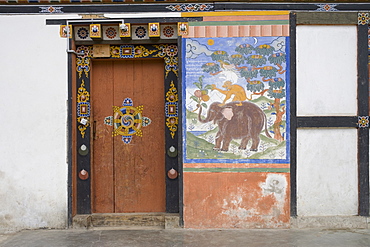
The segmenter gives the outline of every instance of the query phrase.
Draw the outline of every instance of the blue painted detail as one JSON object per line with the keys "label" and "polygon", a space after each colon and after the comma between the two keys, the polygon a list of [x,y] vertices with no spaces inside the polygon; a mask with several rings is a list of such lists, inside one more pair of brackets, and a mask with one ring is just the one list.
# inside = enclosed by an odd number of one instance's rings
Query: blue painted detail
{"label": "blue painted detail", "polygon": [[[81,102],[77,104],[77,116],[80,117],[89,117],[90,115],[90,103],[88,102]],[[81,107],[86,107],[86,112],[84,113],[81,112]]]}
{"label": "blue painted detail", "polygon": [[105,116],[104,123],[105,124],[111,126],[113,126],[113,116],[107,116],[106,118]]}
{"label": "blue painted detail", "polygon": [[147,117],[143,117],[142,119],[142,123],[143,127],[145,127],[151,124],[151,119]]}
{"label": "blue painted detail", "polygon": [[132,45],[121,45],[120,48],[120,57],[123,58],[134,58],[134,54],[135,54],[134,50],[134,46]]}
{"label": "blue painted detail", "polygon": [[214,8],[214,5],[212,4],[204,4],[206,3],[199,4],[186,3],[182,4],[173,4],[166,7],[166,9],[168,9],[172,11],[185,12],[193,12],[204,11],[208,11]]}
{"label": "blue painted detail", "polygon": [[122,140],[125,144],[129,144],[131,142],[132,138],[132,136],[122,136]]}
{"label": "blue painted detail", "polygon": [[133,106],[133,102],[131,98],[125,98],[122,104],[124,106]]}
{"label": "blue painted detail", "polygon": [[178,103],[176,102],[166,102],[165,109],[166,118],[167,117],[177,117],[178,115]]}
{"label": "blue painted detail", "polygon": [[144,38],[146,35],[146,29],[144,27],[140,26],[138,27],[137,27],[135,31],[136,37],[140,38]]}
{"label": "blue painted detail", "polygon": [[335,8],[337,5],[338,4],[317,4],[315,5],[319,8],[316,11],[324,12],[337,11],[339,10]]}

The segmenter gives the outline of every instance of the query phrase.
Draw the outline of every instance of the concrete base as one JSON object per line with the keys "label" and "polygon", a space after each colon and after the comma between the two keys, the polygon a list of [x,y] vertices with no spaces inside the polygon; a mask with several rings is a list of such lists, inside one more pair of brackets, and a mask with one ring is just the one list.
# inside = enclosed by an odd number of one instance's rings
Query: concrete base
{"label": "concrete base", "polygon": [[73,219],[73,229],[107,228],[137,228],[170,229],[180,228],[179,221],[180,219],[178,214],[154,213],[124,213],[122,214],[102,214],[80,215],[76,215]]}
{"label": "concrete base", "polygon": [[300,216],[296,217],[291,217],[291,229],[298,228],[302,229],[305,228],[310,228],[333,229],[366,229],[370,228],[370,220],[368,217],[356,216]]}
{"label": "concrete base", "polygon": [[77,229],[86,228],[87,229],[91,227],[92,226],[91,219],[91,215],[77,215],[73,217],[72,223],[72,227],[73,229]]}
{"label": "concrete base", "polygon": [[[73,223],[72,228],[77,229],[154,229],[176,229],[181,228],[180,223],[180,218],[178,214],[154,213],[126,213],[124,214],[102,214],[80,215],[76,215],[73,219]],[[296,217],[291,217],[290,222],[290,229],[305,229],[309,228],[326,229],[370,229],[370,217],[352,216],[300,216]]]}

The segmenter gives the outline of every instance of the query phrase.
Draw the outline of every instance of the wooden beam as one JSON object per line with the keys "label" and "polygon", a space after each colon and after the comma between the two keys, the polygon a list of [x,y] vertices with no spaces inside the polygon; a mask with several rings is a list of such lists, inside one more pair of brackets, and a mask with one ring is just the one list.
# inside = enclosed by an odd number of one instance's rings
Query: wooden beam
{"label": "wooden beam", "polygon": [[[357,88],[358,94],[358,116],[369,116],[369,94],[368,55],[368,25],[358,25],[358,55],[357,53],[358,60],[358,84]],[[360,216],[369,216],[369,128],[358,128],[358,177],[359,199],[359,207],[358,212]]]}
{"label": "wooden beam", "polygon": [[354,24],[352,25],[357,25],[358,21],[358,13],[356,12],[338,12],[334,11],[336,12],[298,12],[296,13],[297,19],[297,25],[349,25]]}
{"label": "wooden beam", "polygon": [[297,128],[353,128],[357,127],[358,120],[358,116],[305,116],[303,117],[297,117]]}
{"label": "wooden beam", "polygon": [[291,159],[290,164],[290,198],[290,214],[293,218],[297,216],[297,180],[296,176],[297,172],[297,159],[296,155],[297,139],[296,109],[296,48],[296,14],[291,12],[290,17],[290,47],[293,49],[290,49],[290,59],[289,57],[290,65],[290,126],[290,155]]}

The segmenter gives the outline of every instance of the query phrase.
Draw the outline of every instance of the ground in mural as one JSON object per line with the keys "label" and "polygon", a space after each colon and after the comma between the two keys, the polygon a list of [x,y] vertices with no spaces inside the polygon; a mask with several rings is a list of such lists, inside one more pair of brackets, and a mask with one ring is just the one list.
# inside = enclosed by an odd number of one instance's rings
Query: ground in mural
{"label": "ground in mural", "polygon": [[244,37],[242,38],[200,38],[186,39],[185,48],[186,53],[184,74],[185,84],[183,89],[184,101],[184,130],[186,154],[185,162],[232,162],[236,159],[259,163],[281,163],[288,162],[289,128],[288,110],[289,92],[287,65],[288,61],[287,47],[288,37]]}

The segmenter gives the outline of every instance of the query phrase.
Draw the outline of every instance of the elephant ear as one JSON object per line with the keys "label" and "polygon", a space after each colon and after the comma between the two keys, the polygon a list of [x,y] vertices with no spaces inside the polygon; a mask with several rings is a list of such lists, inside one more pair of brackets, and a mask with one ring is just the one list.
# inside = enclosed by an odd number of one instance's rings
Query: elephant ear
{"label": "elephant ear", "polygon": [[233,110],[231,107],[227,107],[223,109],[222,109],[221,113],[222,113],[224,117],[228,120],[231,120],[233,116],[234,115]]}

